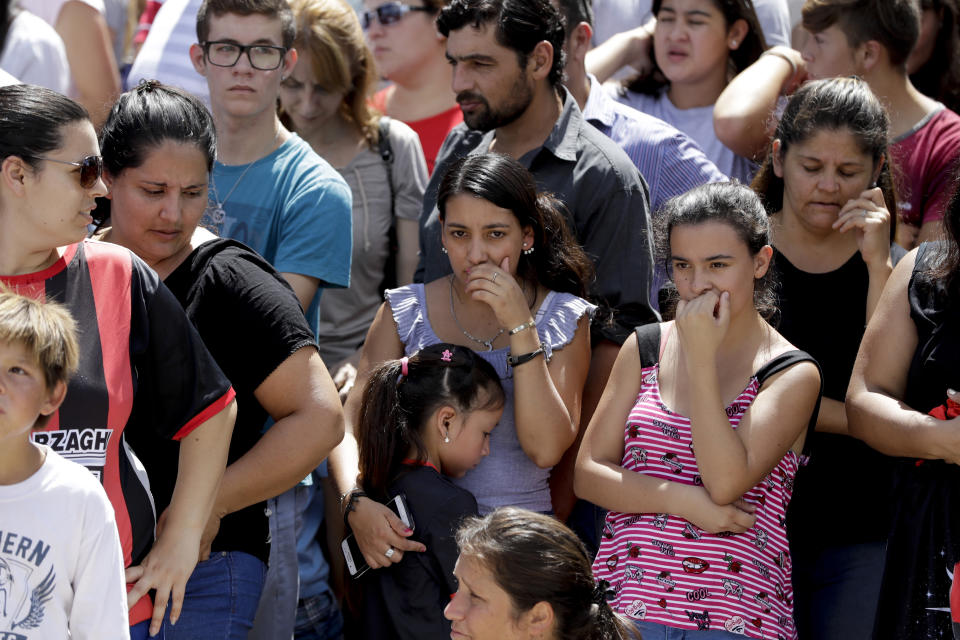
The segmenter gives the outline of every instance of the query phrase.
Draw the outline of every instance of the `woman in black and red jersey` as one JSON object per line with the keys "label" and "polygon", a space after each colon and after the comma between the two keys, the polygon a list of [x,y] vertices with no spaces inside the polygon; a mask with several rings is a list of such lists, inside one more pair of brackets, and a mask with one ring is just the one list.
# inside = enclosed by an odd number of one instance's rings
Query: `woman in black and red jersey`
{"label": "woman in black and red jersey", "polygon": [[[131,637],[145,639],[148,627],[156,634],[169,600],[173,619],[178,618],[186,582],[197,562],[201,538],[223,474],[235,412],[234,391],[175,300],[153,271],[126,249],[104,243],[84,241],[96,197],[106,195],[96,134],[84,108],[56,92],[30,85],[0,87],[0,283],[23,294],[54,299],[66,305],[79,324],[80,368],[68,386],[67,400],[35,439],[87,467],[101,480],[114,507],[128,572]],[[158,527],[142,465],[127,444],[127,434],[146,432],[181,442],[179,473],[171,505]],[[147,595],[151,588],[157,590],[153,605]]]}

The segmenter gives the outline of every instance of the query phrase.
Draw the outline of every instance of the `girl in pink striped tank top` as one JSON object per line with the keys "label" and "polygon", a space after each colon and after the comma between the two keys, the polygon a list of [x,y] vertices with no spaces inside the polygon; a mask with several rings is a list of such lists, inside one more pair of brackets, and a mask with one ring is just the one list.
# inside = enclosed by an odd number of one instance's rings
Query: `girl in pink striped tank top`
{"label": "girl in pink striped tank top", "polygon": [[795,349],[766,322],[772,308],[768,271],[772,254],[767,218],[757,197],[746,187],[735,183],[703,185],[669,202],[661,216],[658,243],[679,294],[675,321],[641,327],[623,346],[600,404],[586,432],[576,468],[577,494],[609,510],[593,572],[615,610],[633,619],[645,638],[671,637],[703,640],[743,634],[753,638],[797,638],[792,616],[791,566],[785,519],[807,432],[813,425],[819,402],[820,373],[811,356]]}

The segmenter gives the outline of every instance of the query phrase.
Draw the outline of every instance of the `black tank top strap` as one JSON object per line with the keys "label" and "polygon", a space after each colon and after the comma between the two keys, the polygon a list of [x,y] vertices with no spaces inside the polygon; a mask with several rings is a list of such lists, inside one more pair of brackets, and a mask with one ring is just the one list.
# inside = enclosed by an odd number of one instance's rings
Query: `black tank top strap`
{"label": "black tank top strap", "polygon": [[819,363],[807,352],[800,350],[791,350],[777,356],[769,361],[760,368],[755,375],[758,382],[758,388],[770,377],[798,363],[807,361],[813,363],[817,368],[820,375],[820,387],[814,408],[808,424],[807,435],[804,442],[803,451],[807,455],[812,434],[816,424],[822,397],[823,385],[823,378]]}
{"label": "black tank top strap", "polygon": [[657,364],[659,361],[661,334],[660,324],[655,322],[640,326],[635,329],[639,355],[642,367],[648,367]]}

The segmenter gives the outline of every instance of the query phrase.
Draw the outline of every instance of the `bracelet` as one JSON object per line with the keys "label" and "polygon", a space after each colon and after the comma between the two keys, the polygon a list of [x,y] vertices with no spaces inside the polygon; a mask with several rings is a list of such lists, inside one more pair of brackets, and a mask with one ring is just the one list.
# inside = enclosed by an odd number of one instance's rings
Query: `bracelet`
{"label": "bracelet", "polygon": [[525,330],[532,328],[536,328],[536,322],[532,319],[518,326],[509,331],[508,334],[512,336],[517,334]]}
{"label": "bracelet", "polygon": [[[365,492],[358,488],[354,488],[340,496],[340,503],[343,510],[343,518],[345,527],[349,527],[348,518],[349,513],[355,510],[357,501],[363,497],[367,497]],[[345,499],[347,500],[346,506],[344,508],[343,504]]]}
{"label": "bracelet", "polygon": [[797,64],[788,56],[780,51],[778,51],[771,49],[769,49],[764,51],[761,55],[761,57],[768,55],[775,56],[784,60],[788,62],[791,67],[792,71],[791,79],[795,76],[798,70]]}
{"label": "bracelet", "polygon": [[516,367],[526,363],[532,360],[537,356],[544,353],[544,348],[542,344],[535,351],[517,356],[509,355],[506,360],[511,367]]}

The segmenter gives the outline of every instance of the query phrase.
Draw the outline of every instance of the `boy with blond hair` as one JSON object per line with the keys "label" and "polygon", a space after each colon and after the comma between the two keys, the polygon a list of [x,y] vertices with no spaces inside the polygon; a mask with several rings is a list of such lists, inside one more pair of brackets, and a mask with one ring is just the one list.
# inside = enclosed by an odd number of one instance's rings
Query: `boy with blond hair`
{"label": "boy with blond hair", "polygon": [[19,640],[129,638],[123,560],[113,509],[99,481],[86,468],[31,440],[32,431],[43,427],[64,400],[68,379],[78,366],[78,349],[73,318],[61,305],[38,301],[0,289],[0,637]]}

